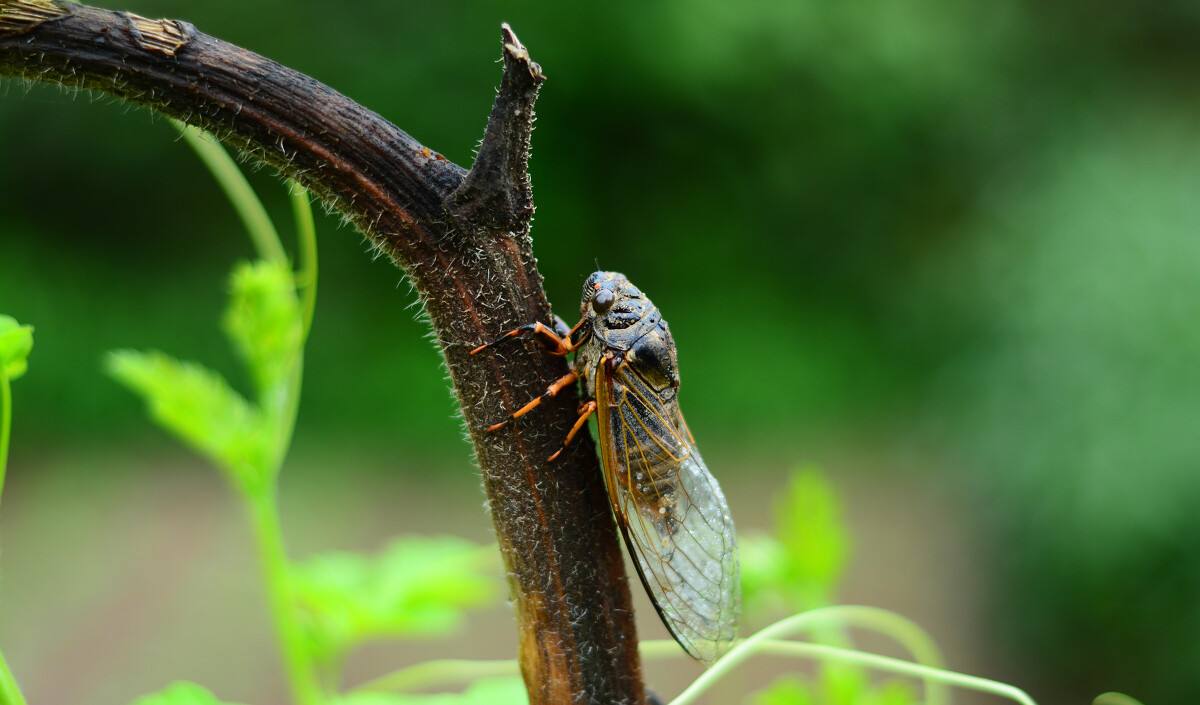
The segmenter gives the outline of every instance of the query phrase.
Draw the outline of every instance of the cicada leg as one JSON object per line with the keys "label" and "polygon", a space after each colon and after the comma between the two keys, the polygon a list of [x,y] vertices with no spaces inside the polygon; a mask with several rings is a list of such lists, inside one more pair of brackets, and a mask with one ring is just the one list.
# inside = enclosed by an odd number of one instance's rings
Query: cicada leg
{"label": "cicada leg", "polygon": [[554,453],[548,458],[548,462],[552,462],[556,460],[559,455],[566,450],[574,438],[583,427],[591,415],[597,411],[597,401],[591,400],[580,405],[577,411],[580,415],[573,426],[568,433],[559,450]]}
{"label": "cicada leg", "polygon": [[554,397],[564,388],[578,380],[578,375],[575,371],[571,371],[550,385],[545,393],[535,398],[512,414],[509,418],[501,422],[486,427],[486,432],[495,432],[505,427],[514,420],[523,416],[537,407],[546,399]]}
{"label": "cicada leg", "polygon": [[468,353],[472,356],[502,341],[524,334],[529,334],[541,336],[543,341],[551,347],[547,350],[553,355],[564,356],[575,350],[578,345],[571,338],[582,324],[583,319],[573,328],[568,328],[561,318],[555,317],[556,330],[552,330],[544,324],[539,322],[524,325],[507,332],[495,340],[476,347]]}
{"label": "cicada leg", "polygon": [[[509,331],[495,340],[476,347],[468,353],[472,356],[502,341],[525,334],[540,336],[542,340],[550,345],[549,353],[558,356],[565,356],[579,348],[590,332],[590,328],[576,341],[576,336],[588,319],[584,318],[572,328],[568,328],[561,318],[555,316],[556,331],[552,331],[545,325],[539,322],[524,325]],[[554,397],[564,388],[575,382],[580,376],[573,370],[549,386],[546,392],[532,400],[512,414],[509,418],[486,427],[487,432],[495,432],[536,408],[546,399]],[[590,410],[582,419],[578,420],[561,448],[550,459],[557,457],[585,422]],[[586,403],[579,408],[581,414]]]}

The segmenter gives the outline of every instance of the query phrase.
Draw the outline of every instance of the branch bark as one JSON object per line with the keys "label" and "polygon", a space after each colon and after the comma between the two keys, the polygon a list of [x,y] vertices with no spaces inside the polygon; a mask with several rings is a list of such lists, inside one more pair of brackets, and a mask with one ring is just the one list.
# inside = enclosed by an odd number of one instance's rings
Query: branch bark
{"label": "branch bark", "polygon": [[506,24],[502,30],[504,73],[479,154],[470,172],[444,159],[384,119],[314,79],[198,31],[185,21],[157,20],[50,0],[0,0],[0,74],[85,88],[117,96],[209,130],[231,146],[275,167],[342,211],[411,278],[422,299],[444,356],[479,462],[516,609],[520,662],[532,704],[591,703],[640,705],[644,700],[628,584],[593,444],[586,434],[552,466],[545,463],[570,428],[578,401],[575,389],[566,390],[531,418],[492,435],[480,430],[535,396],[568,370],[563,359],[544,355],[535,343],[514,343],[491,355],[468,358],[469,349],[525,322],[553,322],[529,236],[533,206],[527,163],[534,104],[544,74]]}

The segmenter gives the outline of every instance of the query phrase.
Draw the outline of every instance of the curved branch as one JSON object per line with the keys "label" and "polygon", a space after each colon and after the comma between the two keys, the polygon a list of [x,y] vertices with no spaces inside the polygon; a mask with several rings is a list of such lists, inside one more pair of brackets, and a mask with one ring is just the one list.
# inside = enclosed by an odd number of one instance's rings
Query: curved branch
{"label": "curved branch", "polygon": [[87,88],[123,98],[209,130],[230,145],[277,168],[343,212],[410,276],[424,303],[444,356],[479,462],[495,528],[508,570],[518,619],[520,661],[532,703],[640,703],[644,701],[628,585],[593,444],[585,435],[552,466],[545,463],[570,427],[578,401],[575,389],[566,390],[529,420],[492,435],[480,430],[540,393],[567,370],[563,359],[545,356],[535,344],[513,343],[495,355],[468,358],[469,349],[523,323],[553,318],[533,256],[529,228],[533,207],[526,165],[535,96],[544,76],[509,27],[503,27],[505,73],[476,163],[469,173],[427,148],[383,118],[311,78],[174,20],[157,20],[49,0],[0,0],[0,74]]}

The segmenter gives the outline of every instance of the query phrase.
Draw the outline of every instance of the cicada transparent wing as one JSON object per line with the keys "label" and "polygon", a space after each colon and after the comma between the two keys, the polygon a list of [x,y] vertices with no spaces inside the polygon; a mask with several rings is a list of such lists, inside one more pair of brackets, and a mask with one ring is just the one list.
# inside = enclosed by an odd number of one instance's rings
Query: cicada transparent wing
{"label": "cicada transparent wing", "polygon": [[601,363],[596,385],[601,453],[607,487],[616,518],[643,582],[666,626],[684,649],[699,661],[710,662],[722,654],[735,637],[740,595],[734,528],[726,500],[687,432],[675,400],[664,401],[651,385],[627,364],[611,370]]}

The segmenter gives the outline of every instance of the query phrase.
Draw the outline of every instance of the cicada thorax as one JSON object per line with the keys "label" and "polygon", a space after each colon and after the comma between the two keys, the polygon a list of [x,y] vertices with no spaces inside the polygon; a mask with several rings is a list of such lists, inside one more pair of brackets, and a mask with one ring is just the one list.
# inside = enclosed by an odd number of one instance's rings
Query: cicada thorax
{"label": "cicada thorax", "polygon": [[673,421],[678,421],[677,393],[680,385],[676,347],[666,323],[660,318],[655,324],[633,343],[632,347],[624,354],[623,362],[630,367],[633,372],[652,389],[661,402],[670,404],[675,417]]}
{"label": "cicada thorax", "polygon": [[[602,281],[593,276],[585,286],[585,298],[580,310],[587,324],[586,341],[578,351],[576,366],[585,381],[593,377],[598,365],[628,365],[650,383],[656,391],[668,394],[672,400],[679,385],[678,368],[675,345],[666,322],[650,299],[625,279]],[[600,297],[607,295],[609,304],[599,311],[596,305]],[[588,392],[594,397],[594,388],[589,383]]]}

